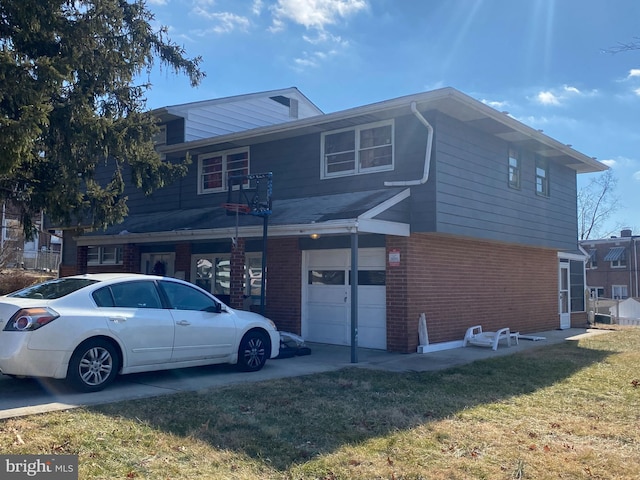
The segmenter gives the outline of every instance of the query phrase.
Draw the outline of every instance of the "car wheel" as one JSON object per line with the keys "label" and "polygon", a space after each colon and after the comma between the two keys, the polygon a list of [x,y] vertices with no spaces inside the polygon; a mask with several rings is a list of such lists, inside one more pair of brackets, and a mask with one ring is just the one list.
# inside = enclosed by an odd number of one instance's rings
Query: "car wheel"
{"label": "car wheel", "polygon": [[244,371],[258,371],[263,367],[267,359],[269,347],[266,337],[263,333],[256,331],[251,331],[246,334],[241,341],[238,353],[238,364],[240,369]]}
{"label": "car wheel", "polygon": [[116,350],[112,344],[107,341],[98,339],[94,339],[85,342],[78,347],[73,354],[70,360],[67,375],[67,382],[75,389],[84,392],[93,392],[102,390],[113,381],[119,369],[119,359]]}

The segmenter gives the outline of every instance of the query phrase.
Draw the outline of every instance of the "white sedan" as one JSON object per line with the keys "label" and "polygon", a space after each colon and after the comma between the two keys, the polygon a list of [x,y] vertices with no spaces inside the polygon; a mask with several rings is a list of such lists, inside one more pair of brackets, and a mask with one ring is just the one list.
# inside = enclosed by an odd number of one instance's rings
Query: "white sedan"
{"label": "white sedan", "polygon": [[101,390],[111,383],[118,374],[123,374],[224,363],[236,364],[244,371],[259,371],[268,359],[279,355],[280,335],[272,321],[255,313],[231,309],[206,291],[188,282],[166,277],[135,274],[86,274],[52,280],[0,297],[0,373],[17,377],[37,377],[64,378],[77,390],[88,392]]}

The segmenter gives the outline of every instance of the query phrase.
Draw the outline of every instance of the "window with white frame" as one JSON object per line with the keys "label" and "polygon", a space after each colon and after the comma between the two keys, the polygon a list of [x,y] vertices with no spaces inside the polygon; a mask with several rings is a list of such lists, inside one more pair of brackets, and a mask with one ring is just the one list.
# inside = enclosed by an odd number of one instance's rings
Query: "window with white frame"
{"label": "window with white frame", "polygon": [[393,151],[394,125],[392,121],[364,125],[349,129],[345,129],[323,133],[321,138],[322,160],[322,178],[351,175],[392,170],[394,162]]}
{"label": "window with white frame", "polygon": [[628,297],[628,289],[627,285],[612,285],[612,298],[615,299],[624,299]]}
{"label": "window with white frame", "polygon": [[549,186],[549,165],[547,160],[541,157],[536,157],[535,168],[536,194],[547,197],[550,195]]}
{"label": "window with white frame", "polygon": [[598,265],[597,250],[593,249],[589,251],[589,257],[586,263],[586,268],[589,269],[596,269]]}
{"label": "window with white frame", "polygon": [[118,265],[123,263],[123,247],[120,245],[113,246],[89,246],[87,253],[87,265]]}
{"label": "window with white frame", "polygon": [[520,155],[518,151],[512,148],[509,149],[508,172],[508,184],[510,188],[520,189],[520,180],[521,164]]}
{"label": "window with white frame", "polygon": [[203,154],[198,156],[198,175],[199,179],[198,190],[198,194],[220,192],[228,190],[228,177],[239,175],[247,175],[249,172],[249,148],[245,148],[226,151]]}
{"label": "window with white frame", "polygon": [[605,295],[605,291],[604,287],[589,287],[590,296],[592,299],[603,298]]}

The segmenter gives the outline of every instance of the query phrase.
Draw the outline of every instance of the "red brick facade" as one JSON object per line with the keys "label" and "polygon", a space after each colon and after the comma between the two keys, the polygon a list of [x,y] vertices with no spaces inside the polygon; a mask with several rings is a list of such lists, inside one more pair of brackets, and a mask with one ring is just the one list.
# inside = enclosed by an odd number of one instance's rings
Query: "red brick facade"
{"label": "red brick facade", "polygon": [[496,243],[468,240],[433,234],[414,234],[409,238],[387,237],[387,251],[395,249],[400,251],[400,267],[387,266],[387,347],[389,351],[415,352],[418,344],[418,322],[421,312],[426,314],[430,344],[460,340],[469,326],[480,324],[488,331],[508,326],[512,331],[529,332],[559,328],[558,303],[558,259],[555,251]]}
{"label": "red brick facade", "polygon": [[[399,352],[415,352],[418,345],[418,319],[425,312],[430,344],[460,340],[469,326],[480,324],[488,331],[508,326],[513,331],[528,333],[558,328],[558,260],[556,251],[545,249],[465,239],[435,234],[414,234],[410,237],[387,236],[385,252],[397,251],[400,255],[399,265],[386,264],[387,350]],[[280,330],[301,334],[303,277],[302,255],[297,238],[272,238],[268,240],[266,316],[275,322]],[[245,257],[245,240],[240,238],[231,256],[231,306],[242,309]],[[176,245],[175,271],[185,271],[185,279],[190,280],[191,245],[185,243]],[[138,272],[140,263],[140,251],[136,245],[125,245],[122,271]],[[572,324],[577,327],[586,325],[586,313],[572,314]],[[78,247],[77,264],[86,266],[86,247]],[[90,267],[92,272],[100,271],[95,267]],[[114,271],[113,265],[107,271]]]}
{"label": "red brick facade", "polygon": [[302,312],[301,308],[302,270],[302,253],[299,247],[297,238],[273,238],[268,240],[266,290],[267,294],[265,315],[276,323],[279,329],[297,334],[301,334],[301,318]]}

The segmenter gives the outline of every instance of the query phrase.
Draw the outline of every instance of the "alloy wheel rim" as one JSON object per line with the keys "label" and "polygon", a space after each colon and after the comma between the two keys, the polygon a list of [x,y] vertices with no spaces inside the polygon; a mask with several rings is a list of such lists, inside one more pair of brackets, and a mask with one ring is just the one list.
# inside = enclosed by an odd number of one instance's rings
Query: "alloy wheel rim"
{"label": "alloy wheel rim", "polygon": [[248,343],[244,353],[245,359],[248,366],[254,368],[260,365],[265,354],[265,351],[263,343],[260,339],[251,339]]}
{"label": "alloy wheel rim", "polygon": [[113,367],[113,359],[108,350],[102,347],[94,347],[87,351],[82,358],[79,365],[79,373],[82,380],[85,384],[93,386],[99,385],[103,383],[108,379]]}

